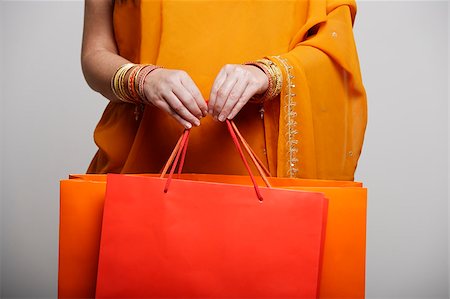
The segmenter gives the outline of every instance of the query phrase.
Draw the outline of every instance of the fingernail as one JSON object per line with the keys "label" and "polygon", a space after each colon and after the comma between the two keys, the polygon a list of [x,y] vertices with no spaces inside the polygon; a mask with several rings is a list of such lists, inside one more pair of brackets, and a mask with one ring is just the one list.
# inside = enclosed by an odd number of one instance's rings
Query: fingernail
{"label": "fingernail", "polygon": [[196,126],[200,126],[200,121],[198,120],[196,120],[195,123]]}
{"label": "fingernail", "polygon": [[193,126],[189,123],[187,124],[186,125],[186,129],[191,129],[192,127]]}
{"label": "fingernail", "polygon": [[218,119],[219,119],[219,121],[223,122],[225,120],[225,116],[224,115],[220,115]]}
{"label": "fingernail", "polygon": [[207,110],[203,110],[203,116],[205,116],[209,113],[208,112]]}

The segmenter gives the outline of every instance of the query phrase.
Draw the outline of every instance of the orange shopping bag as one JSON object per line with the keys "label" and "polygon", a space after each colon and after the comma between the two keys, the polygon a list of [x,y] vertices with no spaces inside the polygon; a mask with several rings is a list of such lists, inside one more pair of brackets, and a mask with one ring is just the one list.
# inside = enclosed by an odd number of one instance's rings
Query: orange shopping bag
{"label": "orange shopping bag", "polygon": [[87,179],[79,179],[72,175],[69,180],[62,180],[60,184],[60,219],[59,252],[58,291],[58,298],[93,298],[95,294],[98,254],[105,192],[106,186],[99,176],[92,175]]}

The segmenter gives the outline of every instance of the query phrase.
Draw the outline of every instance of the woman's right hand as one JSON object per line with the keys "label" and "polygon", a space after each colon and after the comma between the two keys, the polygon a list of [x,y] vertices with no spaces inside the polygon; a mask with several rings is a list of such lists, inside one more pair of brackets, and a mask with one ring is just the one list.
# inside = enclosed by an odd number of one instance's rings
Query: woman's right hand
{"label": "woman's right hand", "polygon": [[193,126],[199,126],[201,118],[207,115],[208,110],[207,105],[197,86],[185,71],[160,68],[153,71],[148,75],[144,84],[144,91],[147,101],[162,110],[168,113],[177,120],[180,124],[189,129]]}

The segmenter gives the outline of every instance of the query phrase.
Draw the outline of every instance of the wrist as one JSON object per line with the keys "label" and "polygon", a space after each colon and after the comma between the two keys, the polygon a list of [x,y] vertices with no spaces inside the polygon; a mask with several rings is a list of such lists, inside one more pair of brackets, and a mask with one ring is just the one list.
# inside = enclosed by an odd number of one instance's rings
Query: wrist
{"label": "wrist", "polygon": [[251,71],[254,75],[259,84],[259,89],[256,94],[260,95],[264,94],[267,90],[269,88],[270,78],[266,73],[263,68],[258,65],[254,64],[249,64],[247,65]]}
{"label": "wrist", "polygon": [[128,63],[119,67],[117,71],[114,74],[111,79],[111,88],[114,94],[120,101],[128,103],[136,104],[140,104],[148,102],[145,95],[144,90],[144,83],[148,75],[153,71],[161,67],[156,66],[148,64],[138,64]]}
{"label": "wrist", "polygon": [[268,79],[268,85],[261,94],[258,93],[253,96],[252,99],[253,102],[258,102],[262,103],[270,99],[274,98],[280,94],[282,86],[282,74],[280,70],[277,65],[270,60],[266,58],[260,59],[255,61],[244,63],[247,65],[251,65],[256,67],[260,69],[265,74]]}

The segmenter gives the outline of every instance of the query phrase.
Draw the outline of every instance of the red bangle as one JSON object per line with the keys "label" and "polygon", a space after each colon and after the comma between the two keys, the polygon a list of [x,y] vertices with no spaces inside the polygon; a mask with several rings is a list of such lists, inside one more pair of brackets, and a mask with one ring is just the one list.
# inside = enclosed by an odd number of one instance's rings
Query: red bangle
{"label": "red bangle", "polygon": [[142,69],[142,65],[136,66],[138,67],[133,68],[130,74],[128,82],[128,92],[130,96],[136,104],[140,103],[141,101],[141,100],[134,87],[134,83],[136,79],[136,75],[138,72],[138,71]]}
{"label": "red bangle", "polygon": [[143,103],[148,103],[148,99],[146,97],[144,90],[144,84],[147,76],[153,71],[161,67],[153,65],[146,65],[141,71],[138,79],[139,83],[137,92]]}

